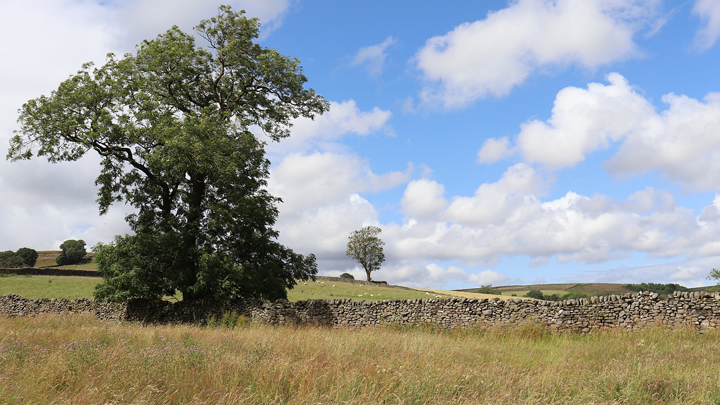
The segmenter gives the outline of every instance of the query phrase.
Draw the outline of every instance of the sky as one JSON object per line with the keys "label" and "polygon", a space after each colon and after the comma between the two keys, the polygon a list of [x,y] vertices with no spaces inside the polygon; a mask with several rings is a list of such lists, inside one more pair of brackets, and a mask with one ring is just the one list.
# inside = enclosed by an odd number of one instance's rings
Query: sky
{"label": "sky", "polygon": [[[381,226],[387,260],[372,278],[406,286],[448,289],[555,282],[679,283],[688,286],[709,285],[708,273],[720,264],[720,26],[720,2],[713,0],[629,0],[405,1],[224,0],[236,10],[244,9],[263,23],[259,43],[300,60],[310,87],[331,103],[330,111],[314,120],[296,119],[290,138],[266,146],[272,165],[268,189],[283,200],[276,226],[282,243],[300,253],[317,255],[320,276],[348,272],[361,279],[365,271],[344,255],[349,233],[366,225]],[[0,65],[0,155],[5,157],[22,103],[50,92],[88,61],[102,65],[109,51],[121,55],[175,25],[188,32],[203,19],[216,15],[218,4],[203,0],[0,0],[0,37],[3,56]],[[123,219],[132,209],[119,203],[101,217],[95,200],[99,158],[90,154],[79,161],[53,164],[39,158],[18,163],[0,159],[0,250],[57,249],[65,239],[84,239],[89,247],[130,231]]]}

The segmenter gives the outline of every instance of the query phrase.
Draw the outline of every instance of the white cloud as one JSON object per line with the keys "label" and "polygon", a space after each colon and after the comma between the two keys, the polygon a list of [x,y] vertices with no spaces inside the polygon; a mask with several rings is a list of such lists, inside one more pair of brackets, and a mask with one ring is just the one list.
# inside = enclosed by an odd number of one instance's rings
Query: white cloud
{"label": "white cloud", "polygon": [[534,170],[526,164],[520,163],[509,168],[498,182],[480,185],[472,197],[455,196],[442,217],[451,222],[466,225],[477,225],[498,223],[502,221],[520,206],[526,204],[526,199],[530,198],[534,199],[536,195],[542,193],[546,182],[538,176]]}
{"label": "white cloud", "polygon": [[387,54],[386,52],[387,48],[396,43],[396,39],[389,35],[382,43],[361,48],[356,54],[354,58],[351,62],[351,66],[365,65],[366,68],[370,76],[377,76],[381,74],[384,68],[385,62],[387,58]]}
{"label": "white cloud", "polygon": [[[589,197],[571,192],[560,198],[544,201],[540,198],[548,184],[527,164],[518,164],[508,169],[499,181],[480,185],[475,195],[471,197],[456,196],[444,210],[418,210],[423,214],[408,219],[402,224],[385,224],[384,232],[388,239],[388,245],[398,259],[420,259],[432,261],[445,261],[458,260],[469,265],[491,265],[501,258],[520,255],[539,260],[536,264],[544,264],[553,256],[561,263],[575,262],[598,263],[623,257],[632,252],[644,252],[653,258],[718,254],[717,247],[720,198],[715,200],[697,219],[691,209],[677,206],[669,193],[651,188],[644,189],[630,195],[627,200],[618,202],[602,194]],[[410,183],[403,202],[404,206],[412,206],[408,196],[416,195],[421,205],[423,195],[413,190],[420,185],[427,188],[430,201],[443,201],[442,185],[425,180]]]}
{"label": "white cloud", "polygon": [[344,260],[348,236],[353,231],[368,225],[380,225],[377,221],[378,215],[371,203],[357,194],[351,194],[345,198],[332,204],[326,204],[304,210],[293,215],[288,214],[281,204],[280,208],[281,212],[276,227],[280,232],[280,242],[303,254],[313,253],[324,260]]}
{"label": "white cloud", "polygon": [[604,164],[607,170],[616,175],[630,175],[657,170],[665,177],[694,190],[717,190],[720,186],[720,93],[710,93],[702,100],[670,93],[661,98],[668,108],[660,112],[618,73],[608,75],[609,85],[590,83],[586,89],[568,87],[557,93],[550,119],[546,121],[534,120],[521,125],[521,130],[514,140],[514,145],[506,145],[505,138],[487,140],[478,154],[484,156],[487,164],[511,152],[519,153],[526,162],[540,164],[549,169],[573,167],[584,160],[588,154],[617,145],[619,150]]}
{"label": "white cloud", "polygon": [[468,277],[468,281],[472,283],[480,286],[485,285],[502,285],[508,283],[510,279],[507,275],[499,273],[495,271],[490,269],[485,270],[472,274]]}
{"label": "white cloud", "polygon": [[660,114],[653,114],[640,117],[643,124],[627,136],[617,152],[607,163],[607,168],[614,174],[634,174],[654,170],[660,171],[665,177],[676,181],[694,190],[717,190],[720,186],[720,93],[710,93],[701,101],[685,96],[667,95],[662,98],[669,107]]}
{"label": "white cloud", "polygon": [[638,0],[618,1],[596,0],[516,0],[504,9],[489,13],[485,19],[463,24],[444,35],[430,38],[415,57],[417,68],[421,70],[428,85],[423,91],[423,99],[427,102],[439,102],[447,108],[461,107],[478,98],[489,96],[504,96],[537,70],[557,66],[575,65],[592,69],[604,64],[636,56],[640,54],[633,40],[634,33],[656,21],[660,0]]}
{"label": "white cloud", "polygon": [[375,192],[395,187],[400,184],[407,182],[412,172],[412,166],[403,172],[392,172],[380,175],[373,173],[366,161],[355,155],[316,152],[309,154],[293,153],[284,158],[281,162],[271,169],[268,191],[284,200],[281,210],[284,214],[297,213],[323,205],[331,205],[337,202],[345,200],[349,195],[360,192]]}
{"label": "white cloud", "polygon": [[444,267],[437,264],[414,260],[401,260],[383,265],[377,273],[377,276],[373,275],[373,279],[381,279],[387,281],[391,284],[420,288],[440,288],[450,282],[455,281],[465,281],[468,277],[467,271],[457,266],[452,266]]}
{"label": "white cloud", "polygon": [[359,194],[376,192],[393,188],[408,181],[413,171],[411,166],[403,172],[398,171],[381,174],[377,174],[372,171],[367,162],[352,154],[340,154],[328,152],[315,152],[310,154],[293,153],[287,156],[271,169],[268,187],[270,193],[284,200],[278,207],[280,212],[276,228],[280,233],[281,242],[303,253],[314,253],[325,260],[330,259],[336,260],[343,259],[348,236],[352,231],[367,225],[378,225],[378,215],[373,206]]}
{"label": "white cloud", "polygon": [[536,120],[523,124],[517,138],[517,147],[528,162],[537,162],[554,169],[573,166],[584,160],[586,154],[596,150],[608,147],[612,141],[616,141],[631,132],[639,130],[643,123],[643,118],[654,115],[653,106],[633,89],[621,75],[614,73],[608,76],[609,85],[594,83],[589,84],[587,90],[569,86],[558,93],[552,110],[552,117],[546,122]]}
{"label": "white cloud", "polygon": [[[128,50],[145,39],[152,39],[176,25],[182,30],[188,33],[192,33],[195,26],[203,19],[211,18],[216,15],[219,3],[209,2],[202,0],[131,0],[112,3],[112,8],[108,6],[108,12],[112,12],[114,18],[117,22],[115,26],[117,33],[115,40],[118,45]],[[230,5],[234,11],[246,10],[246,17],[257,17],[262,24],[261,36],[265,37],[279,27],[295,0],[265,0],[261,1],[247,0],[229,0],[222,3]]]}
{"label": "white cloud", "polygon": [[698,31],[694,40],[696,48],[702,51],[706,50],[712,47],[720,36],[720,3],[715,0],[696,0],[692,10],[692,13],[697,16],[707,24],[704,27]]}
{"label": "white cloud", "polygon": [[411,181],[407,186],[401,201],[402,208],[402,212],[406,215],[417,218],[434,217],[446,207],[448,203],[443,197],[444,191],[444,187],[440,184],[431,180],[421,179]]}
{"label": "white cloud", "polygon": [[488,164],[490,164],[510,156],[514,153],[510,146],[510,141],[508,137],[503,137],[499,138],[490,138],[485,141],[478,153],[478,162]]}
{"label": "white cloud", "polygon": [[281,141],[269,143],[267,149],[273,155],[283,155],[292,151],[301,151],[315,148],[328,149],[337,149],[336,141],[349,134],[364,136],[381,131],[389,132],[388,123],[392,115],[389,111],[375,107],[369,111],[361,111],[354,100],[347,100],[342,102],[330,102],[330,110],[324,114],[313,119],[301,118],[294,120],[292,130],[292,136]]}

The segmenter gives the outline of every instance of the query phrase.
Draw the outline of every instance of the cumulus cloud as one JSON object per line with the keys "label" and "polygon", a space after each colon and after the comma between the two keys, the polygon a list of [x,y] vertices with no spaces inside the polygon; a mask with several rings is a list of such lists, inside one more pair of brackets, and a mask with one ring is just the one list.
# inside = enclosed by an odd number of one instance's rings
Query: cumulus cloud
{"label": "cumulus cloud", "polygon": [[453,281],[466,281],[468,277],[467,271],[457,266],[450,266],[444,267],[436,263],[413,260],[401,260],[383,266],[379,272],[377,277],[387,281],[391,284],[420,288],[437,288]]}
{"label": "cumulus cloud", "polygon": [[491,269],[487,269],[482,271],[471,274],[468,278],[468,281],[474,284],[482,286],[483,285],[502,285],[508,283],[510,279],[507,275],[499,273]]}
{"label": "cumulus cloud", "polygon": [[389,35],[382,43],[377,44],[361,48],[356,54],[351,63],[352,66],[364,65],[367,71],[370,76],[377,76],[381,74],[384,68],[385,62],[387,58],[387,54],[386,52],[387,48],[396,43],[396,39]]}
{"label": "cumulus cloud", "polygon": [[267,149],[269,153],[276,155],[282,155],[296,151],[310,150],[315,148],[326,149],[337,149],[339,145],[335,144],[339,139],[350,134],[364,136],[381,131],[390,132],[388,122],[392,116],[391,112],[375,107],[368,111],[362,111],[353,99],[340,102],[330,101],[330,110],[324,114],[313,119],[301,118],[294,120],[292,130],[292,136],[281,141],[269,143]]}
{"label": "cumulus cloud", "polygon": [[463,24],[444,35],[430,38],[414,58],[428,85],[422,92],[425,102],[438,102],[447,108],[461,107],[480,97],[505,95],[539,69],[574,65],[592,69],[604,64],[636,56],[640,53],[632,39],[636,32],[656,22],[660,4],[659,0],[641,0],[619,1],[595,0],[574,1],[570,0],[520,0],[512,2],[507,8],[489,13],[485,19]]}
{"label": "cumulus cloud", "polygon": [[407,186],[401,201],[402,208],[402,212],[406,215],[417,218],[434,217],[446,207],[448,203],[444,196],[444,186],[432,180],[421,179],[411,181]]}
{"label": "cumulus cloud", "polygon": [[588,154],[617,145],[619,150],[605,163],[606,170],[616,175],[629,175],[658,170],[665,178],[675,181],[692,190],[717,190],[720,185],[720,93],[709,93],[701,100],[682,95],[668,94],[661,99],[668,106],[660,112],[618,73],[608,75],[609,84],[591,83],[586,89],[568,87],[557,93],[551,116],[547,121],[535,120],[522,124],[519,134],[507,145],[505,138],[487,140],[478,154],[486,157],[485,164],[512,152],[521,154],[525,162],[538,163],[553,170],[574,166],[586,159]]}
{"label": "cumulus cloud", "polygon": [[[632,252],[644,252],[650,256],[659,258],[689,255],[715,254],[717,235],[715,223],[720,220],[720,200],[716,199],[697,219],[691,209],[677,206],[669,193],[652,188],[636,191],[624,201],[618,202],[604,195],[585,196],[574,192],[568,192],[562,197],[549,200],[541,199],[548,184],[529,166],[523,163],[510,167],[498,182],[481,184],[473,197],[456,196],[443,210],[434,205],[433,210],[419,211],[425,215],[406,219],[402,224],[389,224],[384,227],[390,246],[398,258],[443,261],[458,260],[470,266],[492,265],[501,258],[519,255],[537,259],[539,264],[547,262],[548,258],[554,257],[561,263],[575,262],[598,263],[623,257]],[[426,181],[409,183],[407,190],[411,191],[420,184],[433,191],[430,201],[443,199],[441,184]],[[416,195],[422,208],[422,193],[406,192],[404,206],[412,206],[409,196]]]}
{"label": "cumulus cloud", "polygon": [[694,42],[696,48],[702,51],[706,50],[712,47],[720,36],[720,3],[714,0],[696,0],[692,10],[692,13],[700,18],[706,24],[697,33]]}
{"label": "cumulus cloud", "polygon": [[410,166],[404,171],[396,171],[378,175],[372,171],[367,162],[353,154],[340,154],[328,152],[315,152],[310,154],[292,153],[271,169],[268,190],[274,195],[281,197],[286,201],[280,211],[285,214],[296,213],[322,205],[330,205],[343,200],[353,193],[364,192],[375,192],[395,187],[408,181],[413,170]]}
{"label": "cumulus cloud", "polygon": [[510,146],[510,141],[508,137],[502,137],[500,138],[490,138],[485,141],[478,153],[478,162],[488,164],[490,164],[508,157],[514,154],[514,152]]}
{"label": "cumulus cloud", "polygon": [[[117,31],[114,40],[117,45],[126,48],[134,46],[144,40],[153,38],[176,25],[185,32],[192,33],[192,29],[203,19],[211,18],[217,14],[217,3],[200,0],[131,0],[111,3],[106,7],[118,24],[113,28]],[[261,36],[265,37],[279,27],[295,0],[265,0],[261,1],[245,0],[229,0],[221,4],[228,4],[236,11],[245,10],[248,17],[257,17],[261,23]]]}
{"label": "cumulus cloud", "polygon": [[484,225],[496,223],[503,220],[519,206],[525,204],[527,198],[534,198],[538,195],[543,193],[545,180],[538,176],[535,170],[527,164],[519,163],[509,168],[498,182],[480,185],[472,197],[456,196],[452,201],[445,212],[443,217],[451,222],[466,225]]}

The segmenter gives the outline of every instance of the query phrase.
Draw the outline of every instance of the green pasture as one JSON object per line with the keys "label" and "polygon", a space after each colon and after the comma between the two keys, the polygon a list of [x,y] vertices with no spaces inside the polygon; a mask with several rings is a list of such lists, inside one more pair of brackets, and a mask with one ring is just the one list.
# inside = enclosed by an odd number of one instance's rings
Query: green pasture
{"label": "green pasture", "polygon": [[76,299],[79,298],[92,298],[93,292],[95,287],[101,280],[100,278],[88,277],[64,276],[36,276],[14,275],[0,275],[0,295],[15,294],[29,299],[48,298]]}
{"label": "green pasture", "polygon": [[[68,299],[85,298],[92,298],[94,289],[101,279],[93,277],[1,275],[0,279],[0,295],[15,294],[29,299],[46,298],[64,298]],[[448,297],[442,293],[400,289],[380,286],[376,286],[339,282],[301,282],[288,292],[289,301],[298,301],[310,299],[343,299],[366,300],[391,300]]]}

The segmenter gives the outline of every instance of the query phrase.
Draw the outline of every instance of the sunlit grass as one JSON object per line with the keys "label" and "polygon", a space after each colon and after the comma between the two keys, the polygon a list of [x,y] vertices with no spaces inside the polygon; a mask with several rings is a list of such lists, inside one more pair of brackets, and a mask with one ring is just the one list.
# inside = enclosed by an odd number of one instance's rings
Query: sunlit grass
{"label": "sunlit grass", "polygon": [[[82,298],[92,298],[95,286],[102,280],[101,278],[64,276],[34,276],[4,275],[0,278],[0,295],[13,294],[32,299],[41,298],[65,298],[69,299]],[[301,282],[288,292],[288,300],[293,301],[312,299],[340,299],[369,300],[391,300],[425,298],[448,297],[439,293],[428,293],[419,291],[339,282]]]}
{"label": "sunlit grass", "polygon": [[41,316],[32,318],[0,318],[0,403],[331,403],[513,403],[717,403],[720,399],[720,379],[716,369],[720,361],[720,332],[648,330],[634,333],[608,332],[587,335],[553,334],[531,324],[503,330],[440,331],[424,328],[389,328],[345,329],[273,327],[246,323],[235,329],[182,326],[143,326],[100,322],[89,316]]}
{"label": "sunlit grass", "polygon": [[65,299],[92,298],[94,289],[101,279],[92,277],[60,276],[33,276],[11,275],[0,275],[0,295],[15,294],[29,299],[48,298],[61,298]]}

